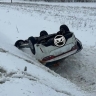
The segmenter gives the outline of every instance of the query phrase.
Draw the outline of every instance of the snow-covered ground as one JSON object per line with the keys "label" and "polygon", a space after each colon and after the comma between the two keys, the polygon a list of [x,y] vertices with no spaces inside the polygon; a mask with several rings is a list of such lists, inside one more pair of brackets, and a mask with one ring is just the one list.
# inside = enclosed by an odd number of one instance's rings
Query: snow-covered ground
{"label": "snow-covered ground", "polygon": [[[10,4],[0,4],[0,96],[8,96],[12,95],[19,96],[69,96],[96,96],[96,43],[96,10],[95,3],[85,3],[82,8],[82,3],[77,6],[73,3],[60,4],[54,3],[50,4],[50,3],[38,3],[38,4],[34,2],[35,3],[29,4],[14,4],[16,3]],[[70,30],[74,32],[76,36],[83,44],[83,50],[79,53],[72,56],[60,62],[61,63],[59,67],[51,68],[52,70],[49,69],[44,66],[37,61],[36,60],[31,54],[28,54],[15,48],[14,45],[15,41],[19,39],[26,39],[30,36],[39,36],[39,31],[44,30],[48,31],[48,33],[53,33],[58,31],[61,24],[66,24],[69,26]],[[25,70],[27,67],[27,71]]]}

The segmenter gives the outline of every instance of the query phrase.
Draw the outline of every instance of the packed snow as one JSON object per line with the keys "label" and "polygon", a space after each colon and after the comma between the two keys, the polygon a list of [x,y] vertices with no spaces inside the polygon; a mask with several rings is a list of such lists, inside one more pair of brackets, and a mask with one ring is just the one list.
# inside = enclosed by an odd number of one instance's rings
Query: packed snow
{"label": "packed snow", "polygon": [[[34,2],[30,4],[29,3],[25,4],[19,3],[21,4],[15,3],[12,4],[8,3],[0,3],[0,96],[12,96],[10,95],[19,96],[72,96],[96,96],[96,31],[95,33],[96,27],[96,7],[94,3],[86,3],[82,7],[82,3],[78,3],[76,7],[76,3],[64,3],[65,4],[57,3],[46,3],[38,2]],[[65,24],[69,26],[70,29],[82,43],[83,45],[83,50],[80,52],[74,55],[60,61],[60,65],[57,67],[48,68],[43,65],[36,60],[33,56],[30,51],[26,52],[20,50],[15,47],[14,44],[18,39],[26,39],[30,36],[39,36],[40,31],[45,30],[49,32],[47,33],[53,33],[58,31],[61,24]],[[0,2],[3,1],[5,0],[0,0]]]}

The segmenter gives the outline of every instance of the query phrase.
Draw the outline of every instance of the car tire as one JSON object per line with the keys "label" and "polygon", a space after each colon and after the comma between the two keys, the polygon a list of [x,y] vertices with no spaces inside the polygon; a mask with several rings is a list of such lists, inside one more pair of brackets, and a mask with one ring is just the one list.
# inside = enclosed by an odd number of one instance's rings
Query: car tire
{"label": "car tire", "polygon": [[60,27],[60,31],[62,29],[66,30],[64,31],[66,32],[70,31],[67,25],[61,25]]}
{"label": "car tire", "polygon": [[20,45],[24,44],[26,42],[23,40],[17,40],[14,45],[15,46],[20,49]]}
{"label": "car tire", "polygon": [[49,34],[45,31],[41,31],[40,33],[40,37],[48,35]]}
{"label": "car tire", "polygon": [[35,49],[34,45],[36,42],[35,38],[34,37],[30,37],[28,38],[29,46],[30,48],[32,53],[35,55],[36,51],[35,53]]}

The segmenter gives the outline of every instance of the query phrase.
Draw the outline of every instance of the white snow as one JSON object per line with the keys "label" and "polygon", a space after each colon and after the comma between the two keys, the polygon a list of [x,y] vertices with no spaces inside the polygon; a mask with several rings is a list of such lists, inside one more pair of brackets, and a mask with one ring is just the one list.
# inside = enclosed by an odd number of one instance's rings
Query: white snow
{"label": "white snow", "polygon": [[[8,3],[4,4],[0,3],[0,96],[12,96],[10,95],[19,96],[72,96],[95,96],[96,94],[96,40],[96,8],[95,3],[86,3],[83,6],[81,2],[76,5],[76,3],[65,3],[67,4],[56,3],[34,2],[31,4],[17,4],[13,3],[13,4]],[[30,36],[39,36],[39,34],[41,30],[45,30],[49,33],[53,33],[58,31],[61,24],[67,24],[69,27],[71,31],[73,31],[77,38],[82,42],[83,46],[83,50],[79,53],[69,57],[67,59],[63,60],[60,62],[60,66],[56,67],[50,69],[41,64],[34,58],[29,49],[29,54],[15,48],[14,45],[15,41],[19,39],[26,39]],[[27,71],[23,71],[26,69],[27,67]],[[3,1],[5,0],[1,0],[0,2]]]}

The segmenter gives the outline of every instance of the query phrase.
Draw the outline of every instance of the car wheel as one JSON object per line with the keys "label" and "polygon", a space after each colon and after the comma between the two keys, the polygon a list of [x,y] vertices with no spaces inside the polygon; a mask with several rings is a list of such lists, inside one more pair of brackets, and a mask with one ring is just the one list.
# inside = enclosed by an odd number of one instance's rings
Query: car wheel
{"label": "car wheel", "polygon": [[34,37],[30,37],[28,38],[29,46],[30,48],[32,53],[35,55],[36,51],[35,53],[35,49],[34,45],[36,41]]}
{"label": "car wheel", "polygon": [[20,49],[20,45],[24,44],[25,43],[24,40],[19,40],[15,42],[14,46],[15,46]]}
{"label": "car wheel", "polygon": [[67,25],[61,25],[60,28],[60,30],[64,30],[66,32],[70,31]]}
{"label": "car wheel", "polygon": [[40,32],[40,37],[48,35],[48,33],[44,30]]}

